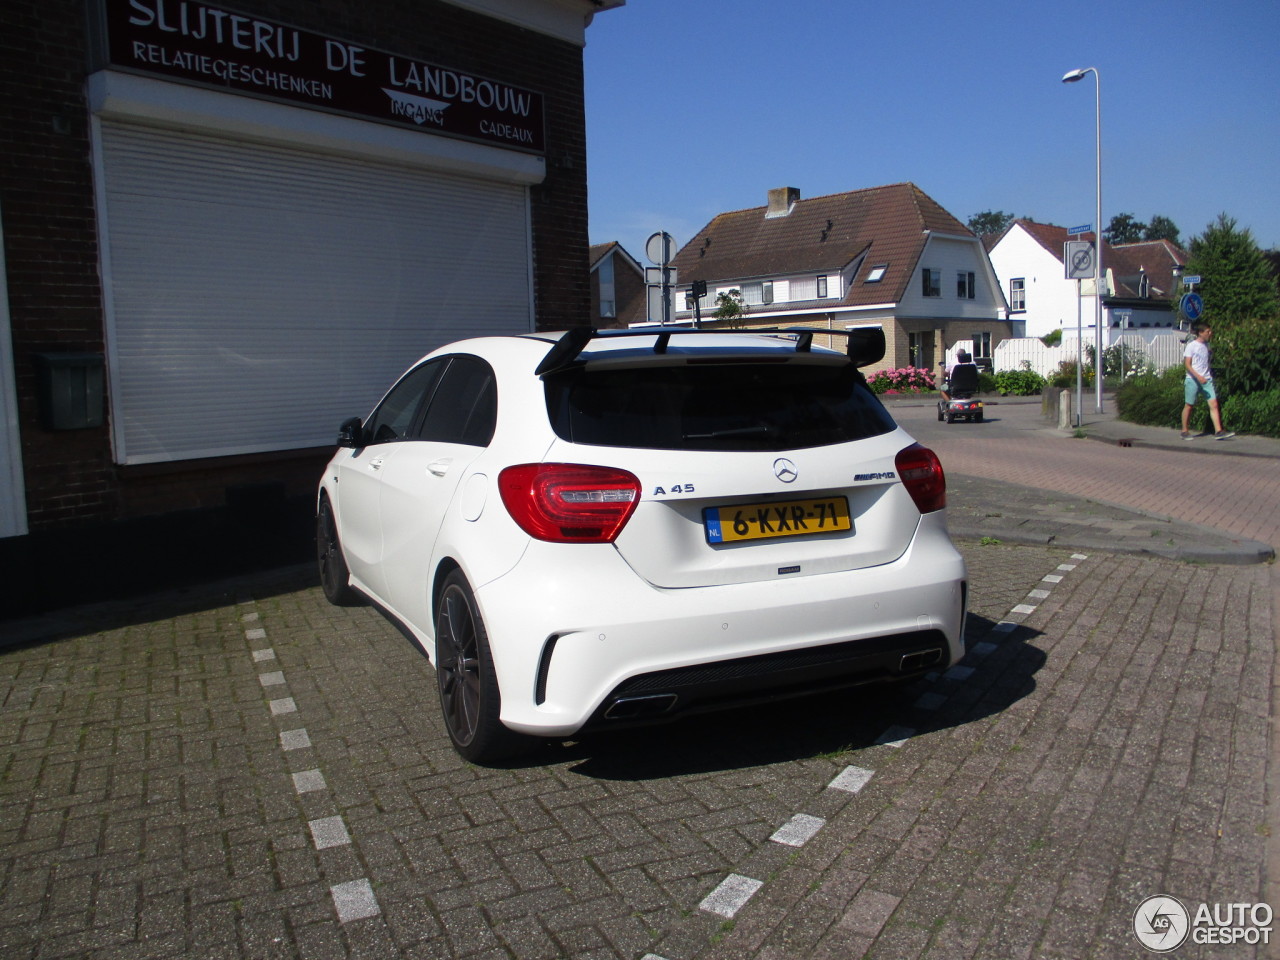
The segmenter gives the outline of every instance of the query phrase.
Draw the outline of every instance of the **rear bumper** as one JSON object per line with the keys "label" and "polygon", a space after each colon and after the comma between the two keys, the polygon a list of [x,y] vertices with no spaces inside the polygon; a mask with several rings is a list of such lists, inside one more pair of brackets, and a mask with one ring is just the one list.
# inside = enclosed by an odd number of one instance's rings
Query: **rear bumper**
{"label": "rear bumper", "polygon": [[[947,536],[943,512],[923,516],[909,549],[898,560],[872,568],[756,583],[677,589],[655,588],[637,576],[610,545],[533,545],[513,571],[477,590],[476,597],[486,624],[502,698],[502,721],[516,731],[545,736],[569,736],[590,724],[644,720],[626,713],[670,715],[860,683],[906,678],[932,668],[944,668],[962,657],[965,564]],[[662,697],[667,708],[656,701],[631,708],[621,704],[647,696]],[[902,659],[920,653],[920,662]]]}
{"label": "rear bumper", "polygon": [[911,680],[950,661],[948,640],[938,629],[850,641],[819,647],[736,659],[639,675],[625,681],[608,694],[588,723],[587,728],[611,728],[733,707],[810,695],[864,684]]}

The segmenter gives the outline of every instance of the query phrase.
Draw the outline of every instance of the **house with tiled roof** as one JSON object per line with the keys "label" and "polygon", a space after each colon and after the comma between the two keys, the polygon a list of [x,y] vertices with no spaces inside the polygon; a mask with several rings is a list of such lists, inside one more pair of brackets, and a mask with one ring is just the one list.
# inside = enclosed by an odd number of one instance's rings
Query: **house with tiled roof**
{"label": "house with tiled roof", "polygon": [[746,315],[733,324],[744,329],[777,326],[838,330],[877,325],[884,329],[887,351],[882,367],[917,366],[937,370],[956,342],[971,341],[979,358],[990,357],[993,346],[1012,333],[1000,287],[979,238],[913,183],[901,183],[806,199],[792,186],[769,190],[767,205],[717,215],[678,253],[673,262],[679,280],[674,299],[676,323],[688,323],[693,316],[689,292],[693,281],[706,281],[707,291],[700,304],[704,327],[724,323],[713,319],[719,294],[740,291]]}
{"label": "house with tiled roof", "polygon": [[613,242],[591,245],[589,249],[591,314],[591,325],[598,328],[625,326],[643,321],[647,314],[645,278],[642,266],[619,242]]}
{"label": "house with tiled roof", "polygon": [[[1042,337],[1058,329],[1073,334],[1078,320],[1085,333],[1085,342],[1094,343],[1096,312],[1094,280],[1067,280],[1063,257],[1067,239],[1094,241],[1093,233],[1069,236],[1066,228],[1017,218],[990,246],[990,259],[1009,304],[1010,316],[1019,335]],[[1178,326],[1172,303],[1181,293],[1181,272],[1187,254],[1167,240],[1112,245],[1103,241],[1103,265],[1107,280],[1103,292],[1103,343],[1109,346],[1122,331],[1142,333],[1148,339]]]}

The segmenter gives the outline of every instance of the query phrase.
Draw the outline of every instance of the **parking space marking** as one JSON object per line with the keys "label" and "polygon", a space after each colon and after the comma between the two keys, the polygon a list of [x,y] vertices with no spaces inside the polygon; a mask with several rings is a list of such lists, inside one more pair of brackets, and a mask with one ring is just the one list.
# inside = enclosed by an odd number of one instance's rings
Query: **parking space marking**
{"label": "parking space marking", "polygon": [[828,789],[834,789],[852,793],[858,793],[864,788],[874,775],[874,771],[850,765],[845,768],[839,775],[828,784]]}
{"label": "parking space marking", "polygon": [[886,729],[877,740],[874,745],[882,745],[900,749],[916,733],[916,729],[898,725],[893,725]]}
{"label": "parking space marking", "polygon": [[[381,909],[368,879],[360,878],[331,886],[330,892],[339,923],[343,924],[380,915]],[[307,824],[316,851],[351,845],[353,840],[343,818],[338,815],[309,820]],[[298,795],[328,790],[325,778],[318,768],[291,774],[295,791]],[[281,750],[287,752],[310,748],[312,742],[305,727],[279,731]],[[287,716],[298,712],[297,703],[291,695],[268,700],[271,716]],[[288,686],[285,673],[281,670],[258,674],[261,688]],[[273,647],[258,647],[249,651],[254,664],[274,661],[278,658]],[[257,643],[267,639],[267,631],[260,626],[245,630],[246,642]],[[245,623],[260,623],[260,614],[255,611],[243,615],[240,620]]]}
{"label": "parking space marking", "polygon": [[369,881],[363,878],[331,886],[331,894],[340,923],[345,923],[380,915],[380,908]]}
{"label": "parking space marking", "polygon": [[769,838],[773,842],[794,847],[804,846],[826,823],[825,819],[801,813],[797,813]]}
{"label": "parking space marking", "polygon": [[308,826],[312,836],[314,846],[318,850],[328,849],[332,847],[348,845],[353,842],[341,816],[336,815],[309,821]]}
{"label": "parking space marking", "polygon": [[698,905],[701,910],[727,918],[732,919],[762,886],[764,882],[737,874],[730,874]]}
{"label": "parking space marking", "polygon": [[321,771],[317,769],[312,769],[291,774],[296,793],[314,792],[327,789],[327,784]]}

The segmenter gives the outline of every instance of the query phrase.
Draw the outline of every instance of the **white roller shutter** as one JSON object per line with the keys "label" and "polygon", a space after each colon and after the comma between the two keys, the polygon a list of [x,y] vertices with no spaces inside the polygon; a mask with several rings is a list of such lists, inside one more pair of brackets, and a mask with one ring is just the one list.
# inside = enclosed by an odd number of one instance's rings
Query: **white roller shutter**
{"label": "white roller shutter", "polygon": [[332,444],[337,424],[349,415],[365,415],[396,376],[418,357],[439,344],[469,336],[527,332],[532,326],[528,201],[524,186],[105,120],[100,125],[101,196],[105,198],[104,279],[108,296],[111,400],[117,461],[141,463]]}

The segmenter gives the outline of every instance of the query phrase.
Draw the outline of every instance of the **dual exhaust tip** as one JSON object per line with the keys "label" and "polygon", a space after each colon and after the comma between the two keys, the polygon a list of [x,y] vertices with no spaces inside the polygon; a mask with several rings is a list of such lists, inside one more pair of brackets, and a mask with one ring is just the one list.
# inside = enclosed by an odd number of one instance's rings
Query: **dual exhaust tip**
{"label": "dual exhaust tip", "polygon": [[[676,693],[661,693],[634,697],[621,697],[615,700],[602,715],[605,720],[624,721],[640,720],[658,717],[673,711],[679,699]],[[903,655],[900,660],[897,673],[910,674],[919,672],[941,663],[943,659],[943,651],[936,647]]]}

